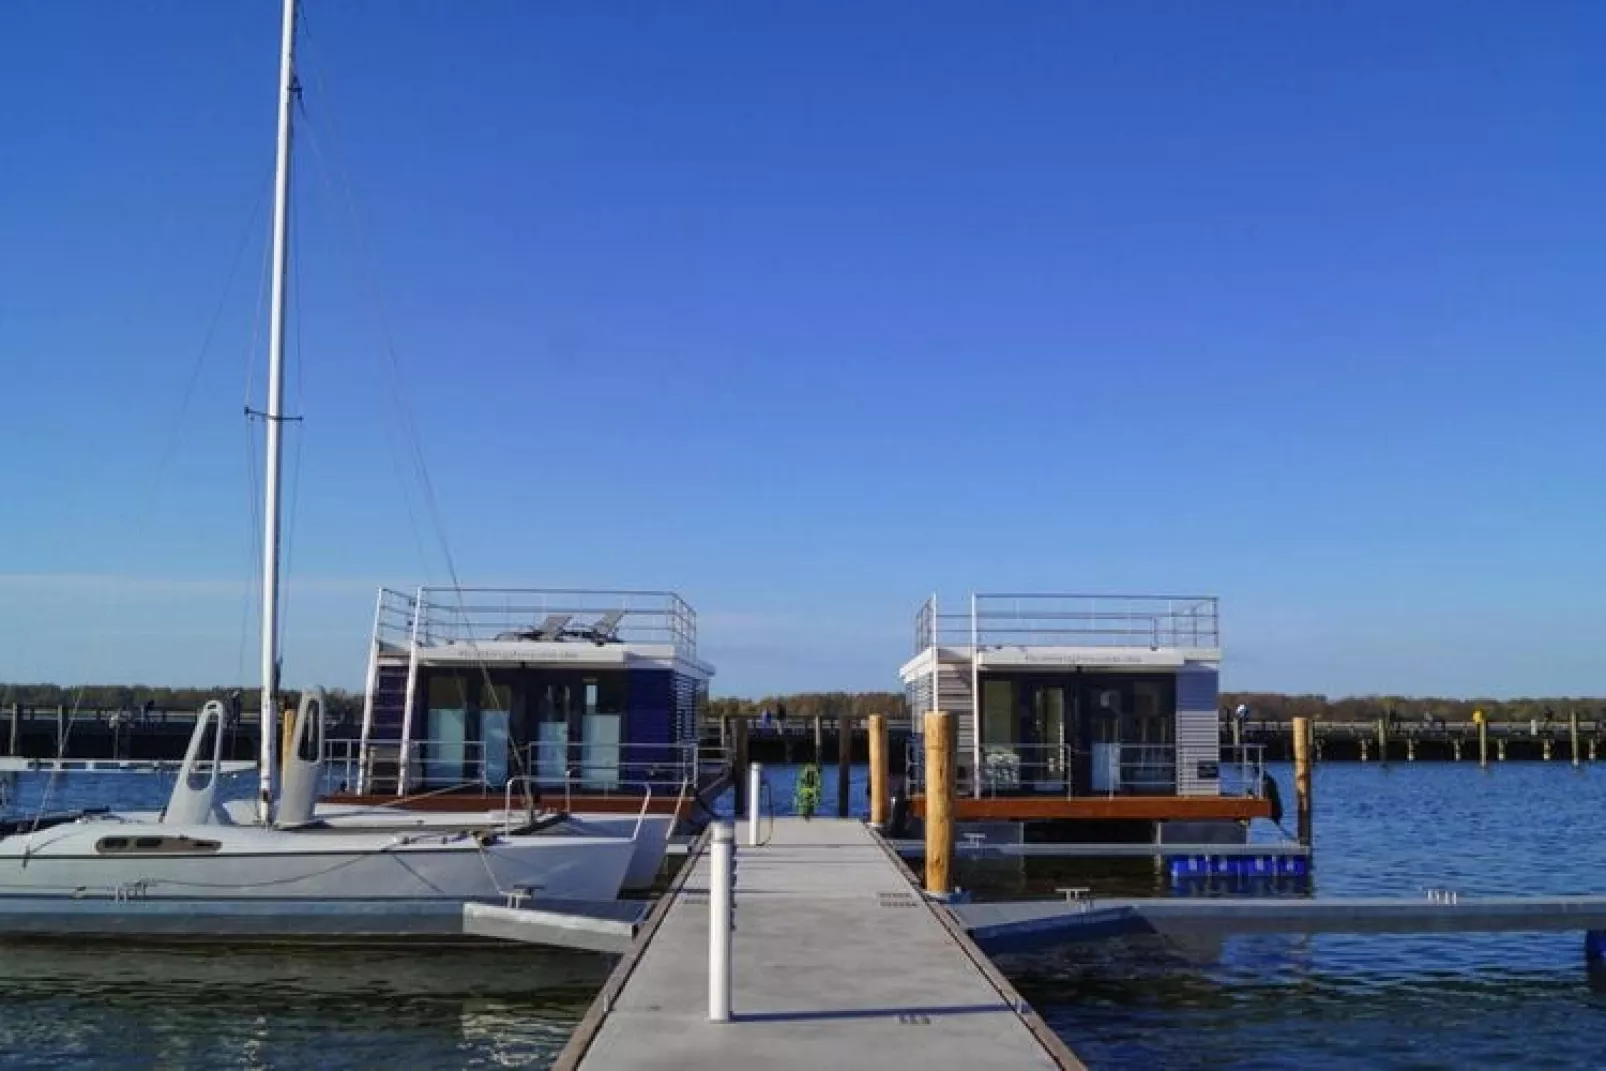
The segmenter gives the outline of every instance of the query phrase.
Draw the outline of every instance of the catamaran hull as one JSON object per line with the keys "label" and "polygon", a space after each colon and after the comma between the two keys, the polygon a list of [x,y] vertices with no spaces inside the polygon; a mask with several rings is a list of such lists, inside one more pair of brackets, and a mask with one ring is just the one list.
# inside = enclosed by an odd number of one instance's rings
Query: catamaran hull
{"label": "catamaran hull", "polygon": [[[648,814],[579,813],[562,818],[542,834],[635,839],[635,846],[622,888],[635,891],[651,888],[660,872],[676,818],[672,815]],[[528,813],[522,810],[450,811],[412,811],[399,808],[367,807],[319,802],[313,813],[314,819],[331,830],[346,831],[402,830],[443,832],[452,831],[495,830],[525,821]],[[230,801],[222,805],[229,820],[242,824],[251,820],[253,801]]]}
{"label": "catamaran hull", "polygon": [[[622,839],[581,837],[506,837],[481,845],[474,837],[457,834],[408,835],[300,834],[214,826],[167,826],[91,821],[0,839],[0,894],[24,895],[351,900],[398,899],[457,901],[499,899],[520,888],[543,900],[613,900],[618,894],[633,857],[634,844]],[[106,837],[132,839],[143,834],[219,845],[198,851],[110,854],[96,848]]]}
{"label": "catamaran hull", "polygon": [[[626,890],[642,890],[651,888],[656,881],[666,856],[670,837],[677,819],[672,815],[649,814],[641,818],[639,835],[635,835],[635,848],[623,885]],[[567,832],[588,837],[631,837],[636,831],[637,816],[610,814],[579,813],[569,817],[559,826]]]}

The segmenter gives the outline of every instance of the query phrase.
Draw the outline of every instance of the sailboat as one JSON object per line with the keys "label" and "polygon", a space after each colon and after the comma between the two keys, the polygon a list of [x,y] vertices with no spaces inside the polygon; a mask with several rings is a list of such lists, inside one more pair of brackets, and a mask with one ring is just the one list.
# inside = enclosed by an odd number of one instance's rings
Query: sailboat
{"label": "sailboat", "polygon": [[313,822],[321,746],[322,700],[318,693],[303,695],[280,794],[275,794],[279,657],[280,507],[289,194],[297,21],[297,0],[283,0],[272,253],[273,268],[265,429],[267,449],[262,579],[261,676],[261,745],[256,813],[250,825],[233,822],[218,800],[225,707],[214,700],[199,715],[178,780],[161,815],[101,814],[43,816],[0,824],[0,907],[9,898],[251,900],[495,900],[516,892],[546,900],[611,900],[617,895],[636,850],[632,838],[613,836],[545,836],[508,830],[336,830]]}

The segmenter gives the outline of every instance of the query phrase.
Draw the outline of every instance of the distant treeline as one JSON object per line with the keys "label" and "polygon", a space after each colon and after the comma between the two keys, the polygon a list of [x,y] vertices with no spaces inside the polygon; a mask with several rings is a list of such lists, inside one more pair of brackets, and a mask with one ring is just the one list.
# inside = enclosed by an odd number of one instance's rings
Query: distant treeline
{"label": "distant treeline", "polygon": [[710,717],[757,715],[767,711],[774,715],[810,720],[817,715],[828,718],[842,716],[861,717],[874,713],[900,718],[904,716],[906,704],[904,694],[896,692],[810,692],[767,696],[757,699],[719,697],[710,699],[708,713]]}
{"label": "distant treeline", "polygon": [[[1317,694],[1290,695],[1258,692],[1224,692],[1220,699],[1223,712],[1232,712],[1242,703],[1249,707],[1252,720],[1285,721],[1300,715],[1331,721],[1369,721],[1394,715],[1405,721],[1422,721],[1429,716],[1450,721],[1470,721],[1474,710],[1482,709],[1491,721],[1526,721],[1551,714],[1564,719],[1573,710],[1590,717],[1606,713],[1606,697],[1563,697],[1507,699],[1374,696],[1332,698]],[[766,696],[759,699],[722,697],[710,700],[710,714],[715,716],[782,712],[789,718],[811,719],[816,713],[830,718],[845,713],[855,717],[877,712],[900,717],[907,711],[904,695],[892,692],[824,692]]]}
{"label": "distant treeline", "polygon": [[1234,692],[1221,695],[1223,711],[1234,711],[1239,704],[1248,705],[1251,720],[1287,721],[1298,715],[1331,721],[1370,721],[1395,715],[1405,722],[1421,722],[1428,717],[1441,718],[1448,722],[1471,721],[1474,710],[1482,710],[1490,721],[1525,721],[1550,715],[1564,719],[1573,711],[1592,718],[1606,710],[1606,697],[1562,697],[1506,699],[1379,696],[1332,698],[1316,694],[1288,695],[1276,693]]}
{"label": "distant treeline", "polygon": [[[67,686],[52,684],[2,684],[0,688],[0,706],[7,707],[14,703],[23,707],[44,708],[63,706],[70,710],[138,710],[148,703],[157,711],[196,711],[211,699],[228,699],[233,692],[239,692],[241,709],[251,711],[258,709],[260,690],[256,688],[208,687],[179,687],[136,685],[95,685]],[[336,689],[327,691],[329,713],[336,717],[361,716],[362,695]],[[292,706],[299,702],[299,692],[291,691],[281,695],[281,705]]]}
{"label": "distant treeline", "polygon": [[[1482,709],[1492,721],[1526,721],[1551,715],[1564,719],[1573,710],[1590,717],[1606,714],[1606,697],[1563,697],[1506,699],[1375,696],[1332,698],[1323,695],[1225,691],[1221,696],[1222,711],[1231,712],[1240,704],[1248,705],[1252,720],[1285,721],[1300,715],[1333,721],[1368,721],[1393,714],[1406,721],[1421,721],[1430,716],[1451,721],[1470,721],[1474,710]],[[235,690],[229,687],[178,687],[137,685],[108,685],[0,684],[0,706],[53,707],[59,705],[86,710],[137,710],[149,702],[155,710],[196,711],[209,699],[226,698]],[[709,716],[784,714],[786,718],[811,719],[816,715],[861,717],[875,712],[902,718],[907,712],[903,693],[838,691],[783,694],[755,698],[717,697],[709,700]],[[333,689],[328,693],[330,713],[337,717],[361,716],[362,694]],[[256,710],[258,690],[238,688],[242,710]],[[298,702],[298,693],[288,691],[283,700],[286,706]]]}

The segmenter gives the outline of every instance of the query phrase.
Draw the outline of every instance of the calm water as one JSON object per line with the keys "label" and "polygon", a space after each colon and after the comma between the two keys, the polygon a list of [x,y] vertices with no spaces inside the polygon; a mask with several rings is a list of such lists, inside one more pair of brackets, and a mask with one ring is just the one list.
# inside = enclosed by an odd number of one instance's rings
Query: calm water
{"label": "calm water", "polygon": [[[1584,970],[1580,935],[1259,937],[1178,943],[1138,939],[1001,959],[1000,964],[1055,1029],[1094,1067],[1458,1067],[1476,1063],[1505,1067],[1606,1067],[1606,983]],[[524,949],[395,951],[198,951],[180,947],[125,950],[15,945],[0,947],[0,1066],[323,1067],[541,1067],[550,1062],[611,967],[608,958]],[[1484,773],[1471,764],[1328,765],[1317,770],[1318,887],[1321,894],[1418,894],[1427,886],[1468,893],[1606,892],[1606,844],[1595,834],[1606,811],[1606,766],[1576,772],[1559,763],[1503,764]],[[957,877],[983,895],[1017,895],[1075,881],[1109,893],[1152,892],[1152,865],[1034,861],[1031,867],[973,867]],[[153,805],[166,793],[155,777],[72,777],[53,791],[51,804]],[[771,770],[776,811],[791,810],[790,769]],[[43,780],[24,778],[20,803],[36,805]],[[865,808],[863,771],[856,769],[851,797],[856,811]],[[824,800],[834,808],[834,768],[826,768]],[[1287,800],[1294,797],[1287,768],[1276,770]]]}
{"label": "calm water", "polygon": [[[1606,984],[1585,970],[1579,934],[1504,935],[1252,936],[1180,946],[1149,938],[1000,960],[1021,992],[1092,1067],[1303,1067],[1451,1068],[1477,1064],[1500,1067],[1606,1067]],[[1565,764],[1512,763],[1481,771],[1473,764],[1326,765],[1316,771],[1317,892],[1329,895],[1420,895],[1425,888],[1451,888],[1467,894],[1606,892],[1606,842],[1598,835],[1606,812],[1606,766],[1575,771]],[[1293,800],[1290,768],[1276,769],[1285,800]]]}

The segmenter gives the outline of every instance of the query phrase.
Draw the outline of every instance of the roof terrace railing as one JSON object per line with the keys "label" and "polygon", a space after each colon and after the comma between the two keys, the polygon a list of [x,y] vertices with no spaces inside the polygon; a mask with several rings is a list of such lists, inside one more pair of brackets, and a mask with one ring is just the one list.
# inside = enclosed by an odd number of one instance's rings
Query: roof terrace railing
{"label": "roof terrace railing", "polygon": [[423,587],[413,594],[386,589],[381,593],[376,623],[376,640],[405,649],[416,638],[420,646],[517,640],[577,641],[670,645],[686,657],[695,657],[697,644],[696,614],[687,602],[673,592],[544,589]]}
{"label": "roof terrace railing", "polygon": [[985,593],[971,596],[967,613],[939,613],[935,596],[922,605],[916,616],[916,653],[932,646],[979,647],[1094,647],[1219,648],[1220,642],[1218,599],[1212,596],[1111,595],[1029,593]]}

